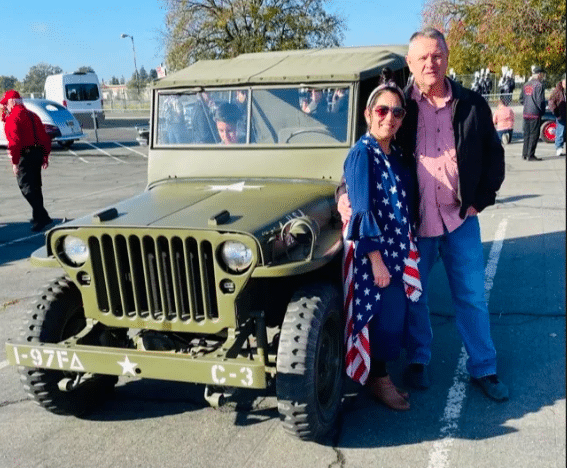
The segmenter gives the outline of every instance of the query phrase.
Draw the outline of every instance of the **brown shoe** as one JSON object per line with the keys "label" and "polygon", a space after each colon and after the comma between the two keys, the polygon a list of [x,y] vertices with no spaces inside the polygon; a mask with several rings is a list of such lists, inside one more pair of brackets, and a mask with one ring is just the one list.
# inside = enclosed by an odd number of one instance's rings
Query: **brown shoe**
{"label": "brown shoe", "polygon": [[389,376],[373,378],[369,383],[369,389],[374,398],[380,401],[392,409],[404,411],[410,409],[410,405],[409,403],[393,384]]}

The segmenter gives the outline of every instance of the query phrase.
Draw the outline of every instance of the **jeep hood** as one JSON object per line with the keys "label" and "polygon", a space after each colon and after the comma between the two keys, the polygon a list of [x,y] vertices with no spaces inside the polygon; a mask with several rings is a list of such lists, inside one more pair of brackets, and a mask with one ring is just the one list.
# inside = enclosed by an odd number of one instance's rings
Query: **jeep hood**
{"label": "jeep hood", "polygon": [[112,228],[123,227],[141,227],[203,229],[249,233],[256,236],[286,222],[292,218],[306,215],[323,218],[328,221],[334,206],[334,196],[336,185],[327,181],[239,179],[196,180],[190,181],[176,180],[163,182],[150,187],[142,193],[134,197],[117,203],[95,213],[66,223],[64,227],[94,225]]}

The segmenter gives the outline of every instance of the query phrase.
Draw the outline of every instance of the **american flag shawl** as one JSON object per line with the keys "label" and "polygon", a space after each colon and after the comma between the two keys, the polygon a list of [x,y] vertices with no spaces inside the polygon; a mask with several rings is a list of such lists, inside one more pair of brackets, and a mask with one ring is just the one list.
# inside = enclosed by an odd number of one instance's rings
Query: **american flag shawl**
{"label": "american flag shawl", "polygon": [[[421,286],[417,265],[419,257],[410,223],[405,191],[399,176],[393,172],[388,157],[383,153],[375,139],[367,132],[350,151],[345,164],[345,177],[353,211],[350,222],[343,226],[343,275],[346,357],[346,374],[354,380],[364,384],[368,378],[370,367],[369,323],[375,312],[380,310],[380,289],[375,285],[370,263],[366,253],[379,249],[393,280],[403,281],[406,296],[413,301],[417,301],[421,293]],[[392,151],[390,158],[398,156]]]}

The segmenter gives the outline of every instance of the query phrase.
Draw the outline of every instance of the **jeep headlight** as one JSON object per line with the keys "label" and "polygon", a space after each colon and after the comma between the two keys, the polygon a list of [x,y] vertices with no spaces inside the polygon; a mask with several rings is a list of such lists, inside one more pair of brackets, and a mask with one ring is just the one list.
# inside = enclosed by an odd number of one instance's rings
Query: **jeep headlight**
{"label": "jeep headlight", "polygon": [[89,251],[88,247],[84,241],[74,236],[64,236],[62,243],[62,252],[69,263],[73,266],[82,266],[87,260],[89,256]]}
{"label": "jeep headlight", "polygon": [[253,259],[253,254],[251,249],[241,242],[237,241],[227,241],[222,244],[220,251],[220,256],[227,269],[234,273],[241,273],[247,270],[251,266]]}

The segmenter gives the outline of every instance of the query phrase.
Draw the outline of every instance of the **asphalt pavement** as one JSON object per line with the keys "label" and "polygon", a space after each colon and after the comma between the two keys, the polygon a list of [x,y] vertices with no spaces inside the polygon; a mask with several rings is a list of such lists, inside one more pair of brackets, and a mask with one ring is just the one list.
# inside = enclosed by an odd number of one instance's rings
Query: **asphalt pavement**
{"label": "asphalt pavement", "polygon": [[[506,147],[506,178],[494,205],[479,215],[486,258],[486,293],[491,314],[492,334],[498,354],[499,376],[510,386],[511,401],[495,404],[469,383],[464,364],[466,356],[456,329],[448,284],[441,264],[436,264],[431,281],[430,303],[434,330],[433,357],[430,367],[432,386],[428,391],[411,391],[411,411],[396,413],[372,401],[363,389],[349,384],[338,432],[321,443],[305,443],[288,436],[280,427],[274,391],[253,393],[237,392],[225,407],[215,410],[204,404],[202,386],[158,381],[121,379],[113,397],[87,417],[80,419],[53,415],[33,404],[22,389],[16,369],[7,365],[3,342],[18,335],[23,315],[42,286],[62,273],[57,269],[32,267],[27,259],[43,242],[43,234],[29,231],[30,209],[17,188],[4,148],[0,148],[0,331],[0,468],[26,467],[207,467],[316,468],[320,467],[373,468],[564,467],[566,459],[565,380],[565,157],[555,157],[555,146],[539,142],[536,154],[544,160],[530,163],[521,159],[521,119],[516,118],[516,139]],[[138,119],[109,119],[96,138],[91,130],[87,141],[78,143],[69,150],[55,149],[44,175],[45,206],[56,220],[81,216],[140,192],[146,186],[147,148],[136,143],[134,125]],[[404,357],[390,367],[393,379],[399,383]]]}

